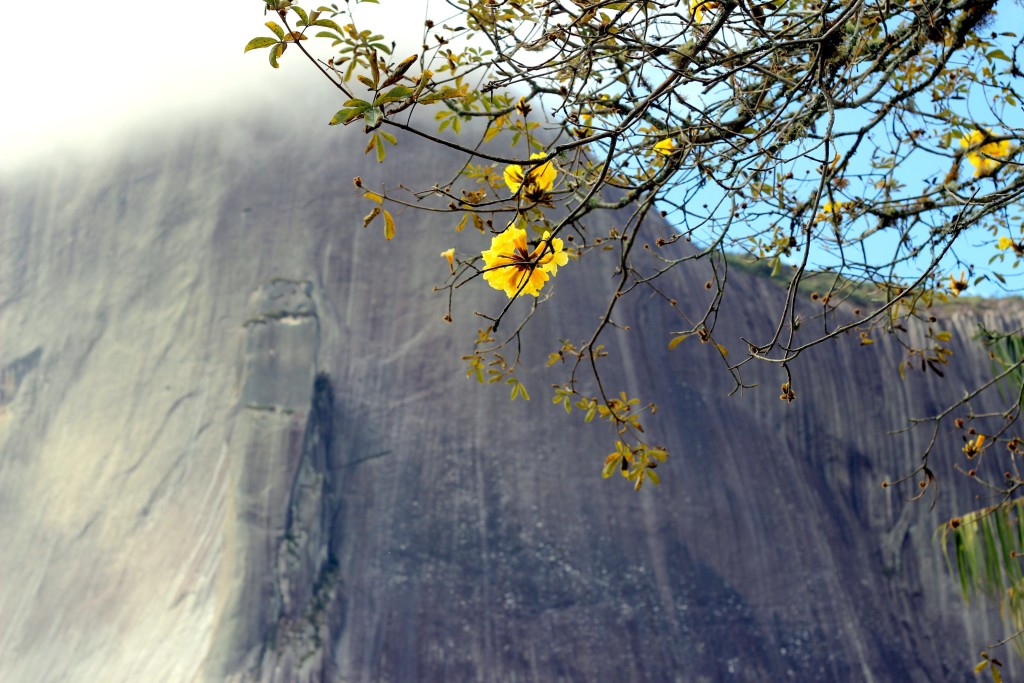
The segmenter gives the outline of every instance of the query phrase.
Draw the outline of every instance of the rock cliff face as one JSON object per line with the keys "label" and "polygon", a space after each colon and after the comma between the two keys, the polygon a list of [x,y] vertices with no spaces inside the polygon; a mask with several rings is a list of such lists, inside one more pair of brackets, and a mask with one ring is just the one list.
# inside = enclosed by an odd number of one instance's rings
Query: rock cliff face
{"label": "rock cliff face", "polygon": [[[682,327],[655,297],[637,296],[616,317],[634,330],[610,338],[609,382],[659,404],[651,438],[673,449],[660,486],[634,494],[620,482],[598,477],[609,434],[550,408],[543,361],[557,337],[581,338],[598,319],[597,299],[610,288],[606,264],[592,260],[566,266],[553,283],[559,295],[541,307],[528,335],[525,382],[535,399],[510,403],[506,391],[468,381],[458,355],[469,350],[479,311],[497,311],[505,298],[481,285],[461,288],[453,326],[444,324],[445,298],[430,291],[447,269],[437,254],[457,239],[462,250],[479,249],[477,235],[455,235],[448,219],[400,213],[394,243],[360,226],[367,202],[352,194],[351,177],[426,186],[456,166],[439,150],[404,139],[382,170],[365,163],[357,136],[329,129],[293,133],[280,123],[242,117],[136,145],[86,166],[63,161],[0,178],[0,680],[16,683],[71,681],[396,681],[968,681],[975,652],[1003,634],[990,609],[964,607],[948,578],[932,532],[951,512],[974,507],[977,490],[951,470],[959,448],[952,435],[936,458],[942,489],[934,510],[878,483],[911,470],[924,435],[886,436],[910,416],[928,414],[990,372],[980,349],[959,345],[948,376],[895,378],[900,350],[884,341],[863,349],[851,341],[812,353],[796,369],[796,403],[778,401],[780,378],[764,367],[754,374],[763,387],[729,399],[728,377],[712,348],[693,342],[667,354],[667,330]],[[733,272],[719,337],[727,345],[771,322],[765,312],[785,294],[769,281]],[[980,315],[990,326],[1018,327],[1020,313],[992,307],[942,322],[964,340]],[[698,268],[671,273],[672,288],[703,298],[706,274]]]}

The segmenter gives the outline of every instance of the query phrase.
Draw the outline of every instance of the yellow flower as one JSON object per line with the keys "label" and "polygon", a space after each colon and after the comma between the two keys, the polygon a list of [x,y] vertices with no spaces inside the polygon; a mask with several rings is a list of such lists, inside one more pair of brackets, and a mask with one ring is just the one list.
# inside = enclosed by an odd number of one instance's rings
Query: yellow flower
{"label": "yellow flower", "polygon": [[696,23],[701,23],[703,18],[704,11],[716,9],[720,6],[719,3],[709,0],[690,0],[690,11],[693,16]]}
{"label": "yellow flower", "polygon": [[550,237],[550,233],[546,232],[537,247],[531,252],[528,246],[525,230],[511,226],[503,232],[493,237],[490,249],[481,252],[484,262],[483,278],[493,288],[505,292],[509,298],[524,294],[538,295],[547,280],[556,274],[558,267],[568,263],[568,254],[564,252],[562,239]]}
{"label": "yellow flower", "polygon": [[961,147],[970,151],[966,151],[966,158],[975,168],[974,177],[987,176],[994,172],[1002,163],[996,158],[1004,158],[1010,154],[1010,144],[1007,140],[985,144],[972,150],[985,139],[985,135],[980,131],[976,129],[971,131],[969,135],[961,137],[960,141]]}
{"label": "yellow flower", "polygon": [[675,148],[675,141],[671,138],[665,138],[656,143],[653,148],[656,153],[663,156],[671,155]]}
{"label": "yellow flower", "polygon": [[815,222],[819,222],[825,220],[830,220],[834,218],[838,219],[848,203],[844,202],[837,202],[827,201],[822,207],[815,219]]}
{"label": "yellow flower", "polygon": [[999,238],[997,247],[1000,251],[1005,250],[1014,246],[1014,241],[1008,237],[1004,236]]}
{"label": "yellow flower", "polygon": [[950,282],[948,286],[951,292],[955,296],[957,296],[968,288],[968,283],[964,276],[964,272],[962,269],[959,279],[955,279],[952,274],[949,276]]}
{"label": "yellow flower", "polygon": [[454,254],[455,250],[454,247],[440,253],[441,257],[447,260],[449,266],[452,273],[454,273]]}
{"label": "yellow flower", "polygon": [[[557,176],[557,171],[552,162],[548,161],[543,164],[531,168],[526,172],[524,181],[524,172],[522,167],[515,164],[509,165],[504,172],[504,181],[513,193],[518,192],[525,183],[524,194],[529,199],[534,202],[538,196],[551,191]],[[531,159],[544,158],[548,154],[540,153],[531,154]]]}
{"label": "yellow flower", "polygon": [[984,434],[978,434],[976,438],[966,443],[962,450],[969,459],[978,455],[981,451],[986,438]]}

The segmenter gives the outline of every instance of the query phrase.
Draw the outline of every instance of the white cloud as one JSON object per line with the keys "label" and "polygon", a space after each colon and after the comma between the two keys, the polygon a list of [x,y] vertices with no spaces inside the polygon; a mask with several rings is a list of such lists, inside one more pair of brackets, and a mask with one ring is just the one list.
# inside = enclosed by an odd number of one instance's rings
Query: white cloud
{"label": "white cloud", "polygon": [[[215,105],[243,101],[258,88],[266,92],[284,89],[311,72],[311,65],[302,63],[294,49],[287,53],[278,72],[269,67],[265,51],[243,53],[243,46],[254,36],[267,34],[261,0],[204,0],[190,4],[135,0],[107,0],[102,3],[87,3],[80,0],[50,0],[44,3],[19,3],[9,8],[5,25],[5,66],[0,72],[0,90],[5,104],[0,105],[0,166],[10,166],[63,148],[86,152],[115,138],[126,127],[167,125],[207,113]],[[417,45],[427,0],[401,0],[401,13],[394,0],[386,0],[380,5],[359,5],[359,17],[366,11],[367,26],[395,28],[398,15],[405,40],[413,39]]]}

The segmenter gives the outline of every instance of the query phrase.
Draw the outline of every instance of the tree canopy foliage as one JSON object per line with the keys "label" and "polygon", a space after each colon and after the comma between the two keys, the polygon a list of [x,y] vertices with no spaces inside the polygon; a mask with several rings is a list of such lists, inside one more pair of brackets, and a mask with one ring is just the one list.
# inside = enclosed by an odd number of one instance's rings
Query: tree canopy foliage
{"label": "tree canopy foliage", "polygon": [[[791,368],[805,350],[840,335],[866,346],[886,334],[906,349],[899,375],[916,368],[940,374],[950,359],[950,332],[939,329],[931,307],[981,287],[1011,295],[1021,288],[1013,273],[1024,250],[1020,202],[1023,191],[1020,39],[1000,17],[1015,7],[999,0],[436,0],[428,5],[420,49],[398,55],[388,29],[363,25],[358,0],[313,8],[285,0],[266,0],[270,35],[252,39],[245,50],[267,49],[272,67],[291,52],[301,53],[341,95],[343,105],[329,122],[364,127],[368,152],[383,163],[399,132],[428,139],[466,155],[461,193],[445,178],[430,188],[356,187],[369,202],[364,224],[380,223],[388,240],[396,237],[395,207],[449,212],[453,231],[480,230],[480,247],[472,253],[445,252],[448,295],[469,282],[503,291],[466,360],[471,377],[510,385],[513,398],[530,396],[517,377],[519,332],[550,291],[549,282],[580,258],[605,258],[617,281],[604,316],[589,338],[555,343],[549,363],[565,369],[551,399],[557,406],[607,421],[615,431],[614,449],[604,462],[605,477],[619,470],[634,484],[659,481],[655,467],[669,456],[665,448],[647,443],[641,419],[654,407],[601,382],[602,341],[620,298],[638,291],[654,292],[679,314],[680,329],[641,331],[665,337],[667,353],[692,338],[715,346],[736,390],[745,387],[744,370],[762,362],[779,368],[781,400],[798,399]],[[735,259],[760,262],[787,285],[770,337],[729,348],[716,336],[716,321]],[[1011,381],[1014,388],[998,428],[964,434],[964,454],[971,462],[999,444],[1015,455],[1020,444],[1012,429],[1020,410],[1020,348],[1000,355],[1001,371],[977,392]],[[711,298],[697,311],[683,293],[662,289],[662,274],[695,261],[711,265]],[[588,215],[609,209],[629,212],[623,224],[600,235],[589,227]],[[674,229],[650,245],[639,239],[641,224],[654,211]],[[1015,468],[1002,482],[985,482],[1009,504],[1024,480]],[[974,393],[929,421],[935,428],[958,408],[972,430]],[[907,480],[931,487],[930,447]],[[1012,350],[1020,330],[986,331],[989,342]],[[819,306],[813,334],[797,305],[809,297]],[[683,255],[665,248],[681,239],[694,247]],[[924,326],[924,343],[909,333],[912,319]]]}

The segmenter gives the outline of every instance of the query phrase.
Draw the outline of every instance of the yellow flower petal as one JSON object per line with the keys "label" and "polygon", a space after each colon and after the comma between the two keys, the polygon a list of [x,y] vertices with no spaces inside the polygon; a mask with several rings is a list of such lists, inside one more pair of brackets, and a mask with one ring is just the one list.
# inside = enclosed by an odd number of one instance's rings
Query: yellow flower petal
{"label": "yellow flower petal", "polygon": [[665,138],[656,143],[653,148],[656,153],[663,156],[669,156],[675,149],[675,141],[671,138]]}
{"label": "yellow flower petal", "polygon": [[[563,248],[564,242],[558,238],[550,238],[550,233],[545,231],[540,244],[533,254],[540,256],[539,265],[548,273],[553,276],[557,274],[557,270],[559,266],[565,266],[568,262],[568,254],[564,252]],[[550,248],[545,244],[550,240]]]}
{"label": "yellow flower petal", "polygon": [[523,182],[523,172],[521,166],[513,164],[506,167],[503,175],[505,183],[513,193],[518,192]]}
{"label": "yellow flower petal", "polygon": [[454,274],[454,255],[455,251],[454,247],[451,248],[440,253],[441,257],[447,260],[450,269]]}
{"label": "yellow flower petal", "polygon": [[[557,176],[557,171],[550,160],[543,164],[530,170],[529,175],[529,179],[534,182],[539,189],[545,192],[550,192],[552,189]],[[543,158],[548,155],[542,153],[531,154],[531,159]]]}
{"label": "yellow flower petal", "polygon": [[997,246],[998,250],[1005,250],[1013,246],[1014,242],[1011,238],[1004,236],[999,238]]}
{"label": "yellow flower petal", "polygon": [[711,10],[719,7],[719,3],[709,0],[690,0],[689,10],[693,16],[696,23],[701,23],[703,19],[703,12]]}

